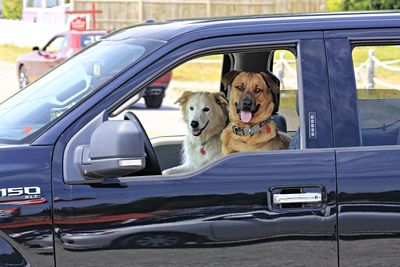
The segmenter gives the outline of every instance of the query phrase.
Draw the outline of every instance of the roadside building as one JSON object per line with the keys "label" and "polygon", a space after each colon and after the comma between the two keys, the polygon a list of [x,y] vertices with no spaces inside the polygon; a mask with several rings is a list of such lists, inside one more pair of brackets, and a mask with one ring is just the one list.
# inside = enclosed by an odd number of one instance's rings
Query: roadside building
{"label": "roadside building", "polygon": [[22,16],[24,21],[29,21],[42,23],[53,24],[65,24],[66,17],[65,15],[65,11],[69,10],[71,5],[69,0],[23,0],[23,9]]}

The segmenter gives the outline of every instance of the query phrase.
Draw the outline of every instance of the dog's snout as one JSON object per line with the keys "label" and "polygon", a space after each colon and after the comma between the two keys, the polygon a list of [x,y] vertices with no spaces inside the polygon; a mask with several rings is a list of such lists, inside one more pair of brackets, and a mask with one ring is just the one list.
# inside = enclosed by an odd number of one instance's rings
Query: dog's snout
{"label": "dog's snout", "polygon": [[253,104],[253,102],[251,98],[247,97],[245,97],[242,102],[242,106],[244,110],[250,110]]}
{"label": "dog's snout", "polygon": [[199,122],[194,120],[193,119],[190,123],[191,127],[193,128],[197,128],[199,126]]}

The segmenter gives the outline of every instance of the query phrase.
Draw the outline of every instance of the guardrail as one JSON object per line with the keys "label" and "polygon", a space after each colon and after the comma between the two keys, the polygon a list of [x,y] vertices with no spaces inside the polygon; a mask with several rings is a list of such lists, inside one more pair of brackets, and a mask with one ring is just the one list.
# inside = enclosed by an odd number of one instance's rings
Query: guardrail
{"label": "guardrail", "polygon": [[297,62],[294,60],[286,60],[285,55],[285,53],[281,53],[279,54],[279,58],[275,63],[274,61],[273,69],[273,73],[278,77],[281,82],[281,90],[290,89],[297,89],[297,73],[296,69],[291,66],[291,64],[295,64]]}
{"label": "guardrail", "polygon": [[375,89],[376,85],[384,88],[400,90],[400,84],[394,84],[380,79],[376,77],[376,67],[378,66],[388,71],[395,72],[400,72],[400,67],[390,66],[393,64],[400,63],[400,60],[381,61],[377,58],[373,49],[369,50],[369,56],[367,60],[355,68],[355,74],[358,84],[362,84],[362,89]]}

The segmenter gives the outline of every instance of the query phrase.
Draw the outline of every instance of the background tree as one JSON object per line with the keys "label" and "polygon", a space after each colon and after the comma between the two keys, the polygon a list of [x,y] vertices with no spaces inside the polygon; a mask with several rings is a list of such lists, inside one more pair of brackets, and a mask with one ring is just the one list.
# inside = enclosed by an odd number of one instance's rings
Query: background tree
{"label": "background tree", "polygon": [[356,10],[382,10],[399,9],[400,7],[400,1],[398,0],[343,0],[343,10],[349,11]]}
{"label": "background tree", "polygon": [[3,12],[4,18],[9,19],[21,19],[22,17],[22,0],[3,0]]}
{"label": "background tree", "polygon": [[343,0],[327,0],[326,3],[326,11],[330,12],[334,12],[343,11],[344,9],[344,5]]}

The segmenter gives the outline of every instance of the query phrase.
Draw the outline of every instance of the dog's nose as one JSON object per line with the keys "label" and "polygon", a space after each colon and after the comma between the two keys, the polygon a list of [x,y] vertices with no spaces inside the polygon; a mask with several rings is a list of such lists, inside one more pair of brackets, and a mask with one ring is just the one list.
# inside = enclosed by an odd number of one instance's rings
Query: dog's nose
{"label": "dog's nose", "polygon": [[247,97],[243,99],[242,104],[243,110],[250,110],[252,106],[253,102],[250,98]]}
{"label": "dog's nose", "polygon": [[190,123],[191,127],[193,128],[197,128],[199,126],[199,122],[197,121],[192,120]]}

